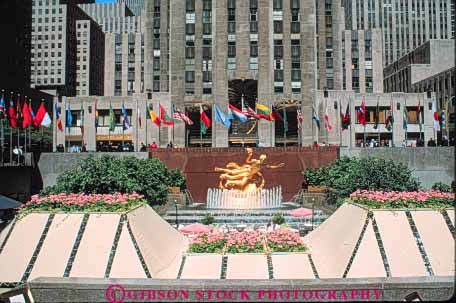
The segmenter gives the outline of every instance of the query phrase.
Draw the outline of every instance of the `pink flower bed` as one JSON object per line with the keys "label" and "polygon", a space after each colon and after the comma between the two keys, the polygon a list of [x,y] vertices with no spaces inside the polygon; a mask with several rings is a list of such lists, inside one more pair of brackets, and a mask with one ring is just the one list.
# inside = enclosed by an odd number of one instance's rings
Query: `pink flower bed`
{"label": "pink flower bed", "polygon": [[446,193],[434,190],[426,191],[402,192],[385,192],[379,191],[357,190],[350,195],[350,200],[373,208],[405,208],[409,207],[412,208],[427,207],[431,208],[452,207],[454,206],[454,193]]}
{"label": "pink flower bed", "polygon": [[306,251],[306,247],[302,241],[298,233],[285,229],[279,229],[266,234],[267,243],[269,248],[273,252],[301,252]]}
{"label": "pink flower bed", "polygon": [[201,234],[191,240],[189,252],[196,253],[254,253],[277,252],[299,252],[306,251],[307,248],[301,240],[299,234],[286,229],[281,229],[272,232],[256,231],[241,231],[243,232],[234,231],[227,233],[213,232]]}
{"label": "pink flower bed", "polygon": [[63,211],[108,211],[124,211],[138,205],[145,204],[144,196],[134,192],[127,194],[118,193],[108,194],[70,194],[62,193],[40,197],[37,195],[32,196],[31,200],[19,208],[23,211],[35,210],[42,211],[48,211],[52,210]]}

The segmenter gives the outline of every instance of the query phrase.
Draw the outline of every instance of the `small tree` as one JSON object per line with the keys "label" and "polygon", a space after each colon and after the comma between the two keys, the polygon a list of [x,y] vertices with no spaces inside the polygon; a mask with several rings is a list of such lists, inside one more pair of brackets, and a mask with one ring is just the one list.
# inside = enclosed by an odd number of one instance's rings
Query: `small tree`
{"label": "small tree", "polygon": [[377,158],[363,158],[359,159],[355,158],[342,157],[333,164],[329,166],[316,169],[305,170],[304,175],[310,185],[324,185],[332,188],[337,198],[345,198],[358,189],[385,191],[416,191],[419,187],[419,182],[411,176],[411,172],[406,165],[399,162],[389,161]]}
{"label": "small tree", "polygon": [[181,172],[177,170],[169,171],[163,163],[158,159],[154,158],[145,160],[132,157],[117,158],[112,156],[105,156],[98,158],[90,156],[60,175],[55,186],[49,187],[43,190],[41,194],[58,193],[62,192],[71,193],[95,193],[104,194],[117,192],[124,193],[136,192],[144,195],[150,205],[162,204],[166,202],[167,192],[169,186],[185,186],[185,180]]}

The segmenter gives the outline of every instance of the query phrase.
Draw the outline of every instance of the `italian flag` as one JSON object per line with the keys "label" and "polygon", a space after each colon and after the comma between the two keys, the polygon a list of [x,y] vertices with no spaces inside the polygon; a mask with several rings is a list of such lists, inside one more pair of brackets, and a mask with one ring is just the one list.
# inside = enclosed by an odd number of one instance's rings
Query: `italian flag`
{"label": "italian flag", "polygon": [[200,130],[202,134],[206,134],[207,130],[208,129],[209,129],[211,125],[211,121],[204,111],[201,105],[200,106]]}
{"label": "italian flag", "polygon": [[167,114],[166,111],[162,105],[161,104],[159,105],[160,111],[160,119],[163,121],[164,125],[171,126],[174,124],[173,118],[172,120]]}
{"label": "italian flag", "polygon": [[258,103],[256,104],[257,114],[260,118],[262,118],[271,121],[273,120],[271,116],[271,111],[269,107],[265,105]]}

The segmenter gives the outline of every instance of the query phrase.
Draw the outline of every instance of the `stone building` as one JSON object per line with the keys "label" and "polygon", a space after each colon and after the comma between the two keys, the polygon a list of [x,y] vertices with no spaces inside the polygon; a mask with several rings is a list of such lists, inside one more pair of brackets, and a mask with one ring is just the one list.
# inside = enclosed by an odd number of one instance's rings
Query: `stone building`
{"label": "stone building", "polygon": [[105,50],[105,36],[96,22],[90,19],[86,20],[77,20],[76,23],[77,59],[76,74],[76,95],[81,96],[87,96],[91,95],[98,96],[103,95],[104,72]]}
{"label": "stone building", "polygon": [[[74,1],[54,0],[34,0],[32,3],[32,24],[31,57],[31,86],[50,94],[58,94],[68,96],[73,96],[76,94],[77,78],[77,67],[78,63],[77,52],[77,31],[76,22],[79,20],[90,20],[90,17],[81,10],[77,5],[79,3],[89,3],[95,1],[83,0]],[[94,69],[99,69],[102,59],[92,62]],[[91,30],[95,31],[97,30],[102,31],[92,22]],[[100,38],[93,41],[102,42]],[[98,34],[93,34],[93,38]],[[101,47],[100,44],[95,47]]]}
{"label": "stone building", "polygon": [[385,67],[384,72],[384,81],[385,91],[390,92],[403,92],[418,93],[435,92],[437,103],[437,107],[440,112],[446,108],[446,102],[448,102],[448,125],[442,125],[445,133],[447,136],[452,132],[454,137],[455,115],[455,92],[456,86],[455,49],[454,40],[431,40],[404,56],[397,61]]}
{"label": "stone building", "polygon": [[431,39],[449,39],[454,37],[454,3],[450,0],[441,0],[437,1],[423,0],[404,1],[398,0],[382,0],[378,1],[370,0],[343,0],[342,4],[345,9],[345,20],[346,28],[350,30],[368,30],[374,28],[379,28],[383,30],[384,56],[383,61],[385,66],[390,64],[398,60],[403,56],[425,42]]}
{"label": "stone building", "polygon": [[347,30],[343,32],[342,43],[343,47],[342,52],[342,60],[343,80],[342,90],[352,90],[359,93],[383,93],[383,58],[382,54],[383,40],[382,31],[379,29],[373,29],[371,30]]}
{"label": "stone building", "polygon": [[141,32],[141,18],[138,14],[136,17],[124,1],[119,1],[115,3],[101,3],[79,4],[79,7],[102,27],[103,32],[108,33],[134,33]]}
{"label": "stone building", "polygon": [[[231,134],[224,143],[225,146],[261,146],[260,135],[242,133],[243,127],[251,127],[252,123],[265,124],[263,140],[271,146],[310,146],[315,140],[321,145],[337,145],[351,147],[359,146],[374,139],[382,146],[401,146],[405,138],[410,146],[415,144],[418,138],[428,141],[436,136],[433,127],[431,99],[424,93],[359,94],[352,91],[333,91],[317,91],[314,109],[320,121],[320,129],[311,119],[309,125],[303,124],[304,131],[298,129],[297,112],[300,103],[285,102],[288,128],[285,132],[283,122],[279,121],[256,120],[243,123],[241,127],[233,123],[228,130],[211,116],[211,104],[204,105],[206,112],[211,118],[211,126],[206,134],[200,137],[199,108],[197,112],[186,111],[195,124],[189,125],[174,118],[174,126],[166,126],[162,123],[160,128],[149,119],[148,108],[152,108],[155,114],[159,116],[159,105],[167,105],[153,94],[136,94],[125,97],[98,97],[94,96],[84,97],[55,99],[59,108],[62,121],[65,127],[63,131],[54,130],[54,146],[61,144],[67,147],[86,144],[89,151],[99,150],[111,143],[119,150],[124,142],[132,143],[136,151],[142,144],[149,145],[153,142],[164,148],[171,141],[178,147],[215,146],[213,142],[221,142],[216,137],[220,133],[214,133],[213,128],[222,127]],[[364,99],[366,110],[366,127],[360,124],[357,118],[357,111],[361,105]],[[345,116],[348,109],[352,124],[343,131],[341,121],[341,113]],[[387,129],[386,121],[390,108],[392,108],[394,120],[392,131]],[[129,129],[124,129],[123,124],[122,106],[126,107]],[[72,127],[66,127],[68,105],[72,113]],[[409,114],[407,129],[403,128],[404,106]],[[115,125],[110,131],[110,119],[109,108],[113,108]],[[417,113],[418,103],[420,107],[422,125],[420,129]],[[328,121],[331,127],[328,131],[324,118],[326,112],[329,117]],[[177,102],[173,106],[183,113],[184,107]],[[378,128],[374,127],[378,103]],[[306,141],[302,136],[305,130],[310,136]],[[184,130],[184,137],[176,130],[180,128]],[[173,117],[171,111],[166,109],[168,116]],[[81,118],[81,107],[85,113]]]}
{"label": "stone building", "polygon": [[126,5],[131,9],[135,16],[140,16],[141,14],[141,12],[144,6],[144,0],[118,0],[118,2],[121,2],[125,1]]}
{"label": "stone building", "polygon": [[105,52],[104,56],[105,60],[104,96],[130,96],[134,93],[140,93],[144,92],[144,39],[142,33],[125,33],[121,34],[109,33],[105,33]]}

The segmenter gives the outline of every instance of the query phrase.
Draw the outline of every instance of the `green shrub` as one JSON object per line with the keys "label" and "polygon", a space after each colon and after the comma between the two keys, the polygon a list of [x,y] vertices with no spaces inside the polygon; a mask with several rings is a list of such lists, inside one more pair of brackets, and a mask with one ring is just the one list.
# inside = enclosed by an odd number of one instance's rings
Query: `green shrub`
{"label": "green shrub", "polygon": [[447,193],[452,192],[452,190],[450,186],[444,183],[440,182],[437,182],[433,184],[432,189]]}
{"label": "green shrub", "polygon": [[280,225],[285,223],[285,219],[282,214],[277,214],[279,213],[275,214],[274,214],[272,218],[272,222],[277,225]]}
{"label": "green shrub", "polygon": [[212,215],[208,214],[206,214],[201,221],[202,224],[206,225],[210,225],[214,223],[215,219]]}
{"label": "green shrub", "polygon": [[318,186],[324,185],[333,189],[337,198],[333,195],[331,200],[340,200],[347,197],[353,192],[359,189],[385,191],[416,191],[419,187],[419,182],[411,176],[411,172],[406,165],[399,162],[389,161],[377,158],[354,158],[342,157],[333,164],[329,166],[316,169],[308,169],[303,173],[309,185]]}
{"label": "green shrub", "polygon": [[132,157],[118,158],[106,155],[100,158],[90,156],[60,175],[55,186],[45,188],[40,195],[62,193],[92,193],[105,194],[117,192],[124,193],[130,193],[135,192],[144,195],[150,205],[154,205],[166,203],[167,194],[169,186],[185,186],[185,180],[181,172],[177,170],[169,171],[165,165],[158,159],[154,158],[145,160]]}

